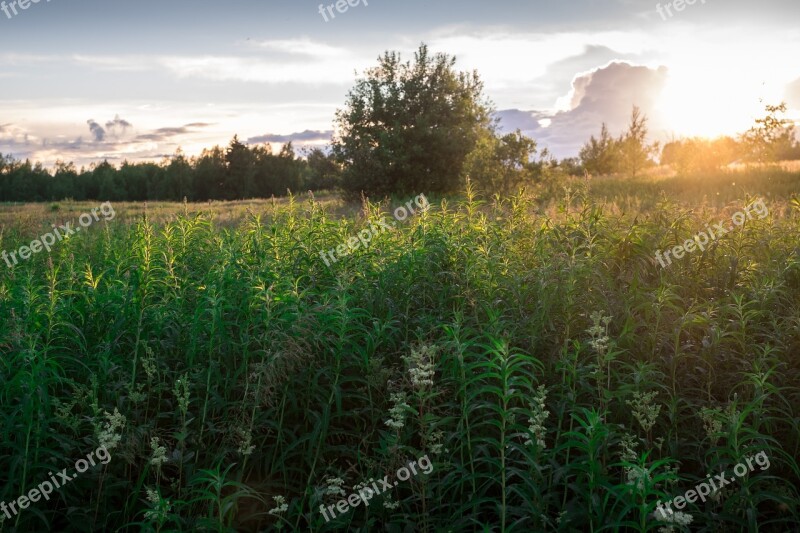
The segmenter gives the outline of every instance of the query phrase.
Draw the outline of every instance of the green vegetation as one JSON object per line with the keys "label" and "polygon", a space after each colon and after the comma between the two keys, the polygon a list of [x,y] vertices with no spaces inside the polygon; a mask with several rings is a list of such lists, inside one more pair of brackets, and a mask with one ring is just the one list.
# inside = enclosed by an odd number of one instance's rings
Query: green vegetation
{"label": "green vegetation", "polygon": [[627,131],[617,139],[612,138],[606,125],[602,124],[600,138],[596,140],[593,135],[587,144],[580,150],[580,158],[586,171],[592,174],[603,175],[617,173],[623,173],[634,178],[641,175],[643,171],[655,165],[652,157],[658,152],[658,143],[647,144],[647,117],[643,115],[638,107],[634,106]]}
{"label": "green vegetation", "polygon": [[287,143],[274,155],[270,144],[247,146],[234,137],[226,148],[216,146],[195,157],[186,157],[181,151],[158,164],[150,162],[134,163],[125,162],[118,168],[105,161],[79,170],[71,163],[58,162],[53,169],[46,169],[41,164],[22,161],[0,154],[0,201],[16,201],[35,202],[67,199],[80,200],[143,201],[161,200],[182,201],[228,200],[286,195],[288,191],[329,189],[338,186],[340,170],[330,156],[318,149],[308,151],[305,159],[297,157],[291,143]]}
{"label": "green vegetation", "polygon": [[[668,166],[678,174],[700,176],[722,170],[734,163],[774,164],[778,162],[800,159],[800,142],[793,122],[781,116],[787,112],[786,103],[775,106],[769,105],[765,106],[766,116],[755,120],[755,125],[736,139],[727,136],[714,139],[697,138],[677,139],[665,144],[661,152],[660,163]],[[599,138],[592,137],[580,150],[580,158],[584,171],[594,175],[623,174],[634,178],[655,165],[653,157],[658,151],[658,143],[647,144],[647,118],[634,106],[628,130],[617,138],[612,137],[606,125],[602,125]]]}
{"label": "green vegetation", "polygon": [[[0,526],[0,531],[335,531],[653,531],[666,526],[651,517],[657,503],[683,494],[712,472],[729,471],[746,456],[765,451],[771,468],[750,472],[704,503],[688,504],[693,529],[712,531],[786,531],[798,523],[800,474],[800,297],[800,173],[767,170],[711,175],[702,180],[648,178],[550,181],[507,199],[477,198],[469,188],[462,197],[433,198],[431,210],[374,237],[370,245],[327,267],[318,255],[384,216],[408,197],[354,206],[329,198],[200,205],[115,205],[117,216],[9,270],[0,263],[0,473],[0,501],[10,502],[105,442],[118,441],[108,465],[98,466]],[[0,249],[12,249],[94,205],[60,202],[58,212],[45,205],[0,207]],[[653,252],[679,243],[758,197],[764,197],[771,216],[751,222],[663,270]],[[380,479],[426,453],[435,464],[432,474],[417,476],[326,524],[319,509],[371,478]]]}
{"label": "green vegetation", "polygon": [[[275,154],[270,144],[245,145],[235,136],[226,148],[216,146],[190,158],[180,151],[161,162],[123,163],[118,169],[107,161],[77,170],[72,163],[57,162],[53,169],[0,154],[0,202],[34,202],[66,200],[131,201],[173,200],[204,201],[281,197],[293,192],[334,190],[351,202],[365,196],[412,195],[422,191],[442,195],[459,193],[469,180],[480,193],[508,196],[518,189],[578,175],[641,177],[654,167],[660,143],[648,143],[647,117],[634,105],[627,130],[615,139],[604,123],[598,140],[593,135],[580,151],[579,158],[568,158],[559,162],[520,131],[503,134],[492,115],[494,108],[483,92],[483,84],[477,72],[461,72],[455,69],[456,58],[445,54],[431,54],[423,43],[414,55],[414,61],[403,62],[399,52],[387,52],[357,80],[335,118],[336,134],[329,147],[306,150],[299,158],[290,141]],[[664,145],[660,162],[683,176],[721,171],[737,161],[761,165],[800,159],[800,145],[792,121],[781,117],[788,109],[784,104],[766,107],[767,114],[737,140],[727,137],[716,139],[679,139]]]}
{"label": "green vegetation", "polygon": [[343,167],[342,187],[347,196],[358,199],[360,195],[413,194],[422,189],[436,193],[448,193],[458,190],[463,183],[465,159],[474,150],[480,135],[494,135],[490,118],[491,107],[482,95],[483,85],[476,73],[460,73],[455,70],[455,58],[442,54],[431,55],[424,44],[416,52],[414,62],[402,63],[400,53],[387,51],[379,60],[379,65],[367,71],[350,92],[344,109],[337,113],[337,135],[332,150]]}

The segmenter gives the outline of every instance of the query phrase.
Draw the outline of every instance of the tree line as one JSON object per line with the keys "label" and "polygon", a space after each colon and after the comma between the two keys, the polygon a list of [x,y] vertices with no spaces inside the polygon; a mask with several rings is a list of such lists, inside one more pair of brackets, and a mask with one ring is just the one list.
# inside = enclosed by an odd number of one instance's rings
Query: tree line
{"label": "tree line", "polygon": [[118,168],[105,161],[79,170],[71,163],[58,162],[52,170],[45,169],[41,164],[0,156],[0,201],[50,201],[68,198],[78,200],[145,201],[149,200],[180,201],[185,198],[190,201],[227,200],[285,195],[288,191],[333,189],[337,187],[340,171],[332,157],[320,149],[314,149],[299,158],[289,142],[275,155],[270,145],[246,146],[235,136],[226,148],[216,147],[205,150],[198,157],[187,157],[179,151],[172,157],[161,163],[148,162],[136,163],[125,162]]}
{"label": "tree line", "polygon": [[[767,105],[765,109],[766,115],[756,120],[754,126],[737,137],[723,136],[715,139],[691,138],[674,140],[664,145],[660,152],[660,164],[669,166],[680,175],[716,171],[734,163],[757,163],[761,164],[800,159],[800,147],[794,125],[782,116],[787,110],[786,103],[779,105]],[[634,106],[628,130],[618,137],[613,137],[604,123],[598,138],[593,137],[581,148],[579,164],[586,172],[599,175],[622,174],[633,176],[640,174],[642,170],[655,165],[654,156],[659,153],[659,143],[648,144],[646,140],[647,134],[647,118]]]}
{"label": "tree line", "polygon": [[77,170],[72,163],[57,162],[54,169],[0,155],[0,201],[106,200],[129,201],[163,200],[181,201],[231,200],[285,195],[289,191],[336,189],[346,198],[395,194],[448,193],[460,191],[468,177],[476,187],[490,193],[508,194],[529,183],[564,175],[621,174],[637,177],[656,164],[657,157],[680,173],[703,172],[718,169],[737,161],[765,163],[785,159],[800,159],[800,147],[793,126],[780,116],[787,111],[785,104],[767,107],[767,115],[737,139],[680,139],[661,145],[648,142],[647,117],[634,106],[627,130],[615,138],[603,124],[598,138],[592,136],[576,158],[557,160],[519,131],[502,134],[477,72],[458,72],[455,67],[455,58],[446,54],[431,54],[423,43],[412,60],[403,62],[398,52],[386,52],[375,67],[368,69],[349,92],[344,107],[335,113],[336,134],[328,150],[314,149],[298,156],[290,142],[275,154],[269,144],[248,146],[235,137],[226,148],[216,146],[190,158],[180,152],[160,163],[124,163],[118,168],[106,161]]}

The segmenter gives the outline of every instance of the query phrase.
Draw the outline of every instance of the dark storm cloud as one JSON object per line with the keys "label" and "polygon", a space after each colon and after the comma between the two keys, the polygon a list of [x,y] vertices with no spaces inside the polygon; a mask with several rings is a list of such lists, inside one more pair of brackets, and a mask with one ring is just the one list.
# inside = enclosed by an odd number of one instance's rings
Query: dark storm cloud
{"label": "dark storm cloud", "polygon": [[105,138],[106,133],[104,129],[96,122],[92,119],[90,119],[86,122],[89,126],[90,131],[94,138],[96,142],[102,142]]}
{"label": "dark storm cloud", "polygon": [[306,131],[286,135],[272,134],[267,134],[250,138],[246,141],[250,144],[254,144],[270,142],[282,143],[293,142],[329,141],[333,135],[333,130],[321,131],[304,130]]}

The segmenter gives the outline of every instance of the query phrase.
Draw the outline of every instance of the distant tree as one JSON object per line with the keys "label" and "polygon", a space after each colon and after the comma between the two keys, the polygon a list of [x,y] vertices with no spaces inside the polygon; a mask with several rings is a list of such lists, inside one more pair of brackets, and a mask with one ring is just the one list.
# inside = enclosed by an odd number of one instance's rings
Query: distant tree
{"label": "distant tree", "polygon": [[286,195],[287,191],[299,191],[301,187],[302,170],[303,164],[296,156],[291,143],[286,143],[277,155],[273,154],[272,146],[268,144],[253,147],[252,151],[255,177],[255,189],[260,197],[280,196]]}
{"label": "distant tree", "polygon": [[580,158],[572,157],[563,159],[558,163],[558,167],[565,175],[570,176],[583,176],[585,170]]}
{"label": "distant tree", "polygon": [[684,175],[689,174],[714,172],[736,161],[740,150],[738,143],[730,137],[721,137],[713,140],[694,138],[678,140],[665,144],[661,154],[661,164],[668,165],[679,174]]}
{"label": "distant tree", "polygon": [[342,171],[333,154],[327,154],[319,148],[315,148],[307,154],[307,164],[304,188],[312,191],[321,190],[331,190],[339,187],[341,178]]}
{"label": "distant tree", "polygon": [[9,158],[5,162],[3,174],[3,183],[2,188],[6,197],[4,201],[17,201],[36,202],[50,199],[50,187],[52,183],[51,174],[39,163],[33,163],[29,160],[20,161]]}
{"label": "distant tree", "polygon": [[777,106],[767,105],[766,109],[767,115],[756,120],[754,126],[739,137],[746,150],[748,160],[761,163],[800,158],[800,146],[797,140],[794,125],[786,119],[778,116],[786,113],[787,109],[786,103],[784,102]]}
{"label": "distant tree", "polygon": [[166,186],[161,198],[174,201],[180,201],[184,198],[191,200],[195,200],[194,185],[194,171],[190,161],[185,156],[182,150],[179,148],[164,170],[164,179]]}
{"label": "distant tree", "polygon": [[195,177],[194,181],[195,191],[195,199],[199,201],[204,201],[223,197],[222,192],[224,185],[224,181],[227,170],[226,165],[225,153],[222,147],[216,146],[210,149],[204,149],[200,156],[194,162]]}
{"label": "distant tree", "polygon": [[456,72],[454,58],[443,54],[431,55],[426,45],[422,45],[416,53],[414,63],[401,63],[400,53],[387,52],[380,58],[378,66],[368,70],[348,94],[345,108],[336,112],[337,133],[332,146],[338,162],[343,165],[342,188],[347,196],[354,197],[364,192],[369,195],[384,195],[393,193],[450,192],[461,187],[465,160],[477,143],[481,131],[489,126],[489,104],[482,99],[483,84],[476,73]]}
{"label": "distant tree", "polygon": [[65,163],[59,160],[55,165],[55,171],[52,183],[50,196],[51,200],[61,200],[69,198],[78,200],[82,199],[80,193],[76,190],[77,186],[77,178],[78,174],[73,163]]}
{"label": "distant tree", "polygon": [[[466,163],[466,171],[471,180],[487,191],[507,195],[516,192],[520,186],[534,181],[541,173],[541,163],[537,163],[534,158],[537,153],[537,141],[523,135],[520,130],[500,137],[496,136],[491,130],[486,129],[481,136],[475,149],[468,157]],[[543,155],[547,155],[546,150]]]}
{"label": "distant tree", "polygon": [[248,148],[248,147],[239,141],[238,136],[234,136],[226,150],[225,157],[227,168],[224,178],[221,191],[223,198],[229,200],[256,197],[255,184],[254,155]]}
{"label": "distant tree", "polygon": [[638,107],[634,105],[627,132],[618,139],[620,169],[634,178],[644,169],[654,164],[652,157],[658,153],[658,143],[648,144],[646,139],[648,132],[646,115],[642,114]]}
{"label": "distant tree", "polygon": [[580,150],[579,157],[583,167],[588,173],[599,175],[606,175],[614,173],[618,171],[620,167],[620,160],[621,156],[619,142],[611,136],[605,123],[602,123],[600,136],[597,140],[593,135],[590,139]]}
{"label": "distant tree", "polygon": [[275,195],[285,195],[288,191],[295,192],[299,191],[302,185],[302,164],[296,156],[292,143],[290,142],[283,145],[277,157],[277,169],[275,187],[279,192]]}

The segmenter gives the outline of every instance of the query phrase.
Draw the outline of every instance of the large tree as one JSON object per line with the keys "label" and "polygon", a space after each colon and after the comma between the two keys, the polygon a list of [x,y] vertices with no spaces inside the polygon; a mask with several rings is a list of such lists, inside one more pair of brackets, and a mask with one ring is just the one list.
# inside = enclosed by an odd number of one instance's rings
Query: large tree
{"label": "large tree", "polygon": [[337,132],[333,145],[333,153],[344,168],[341,185],[347,196],[370,195],[385,195],[393,193],[449,192],[459,189],[462,183],[464,161],[474,147],[483,130],[491,127],[489,103],[482,96],[483,85],[476,73],[459,72],[455,70],[455,58],[444,54],[431,55],[424,44],[415,54],[414,62],[403,63],[398,52],[387,52],[380,58],[378,66],[368,70],[348,94],[345,108],[338,111],[336,116]]}

